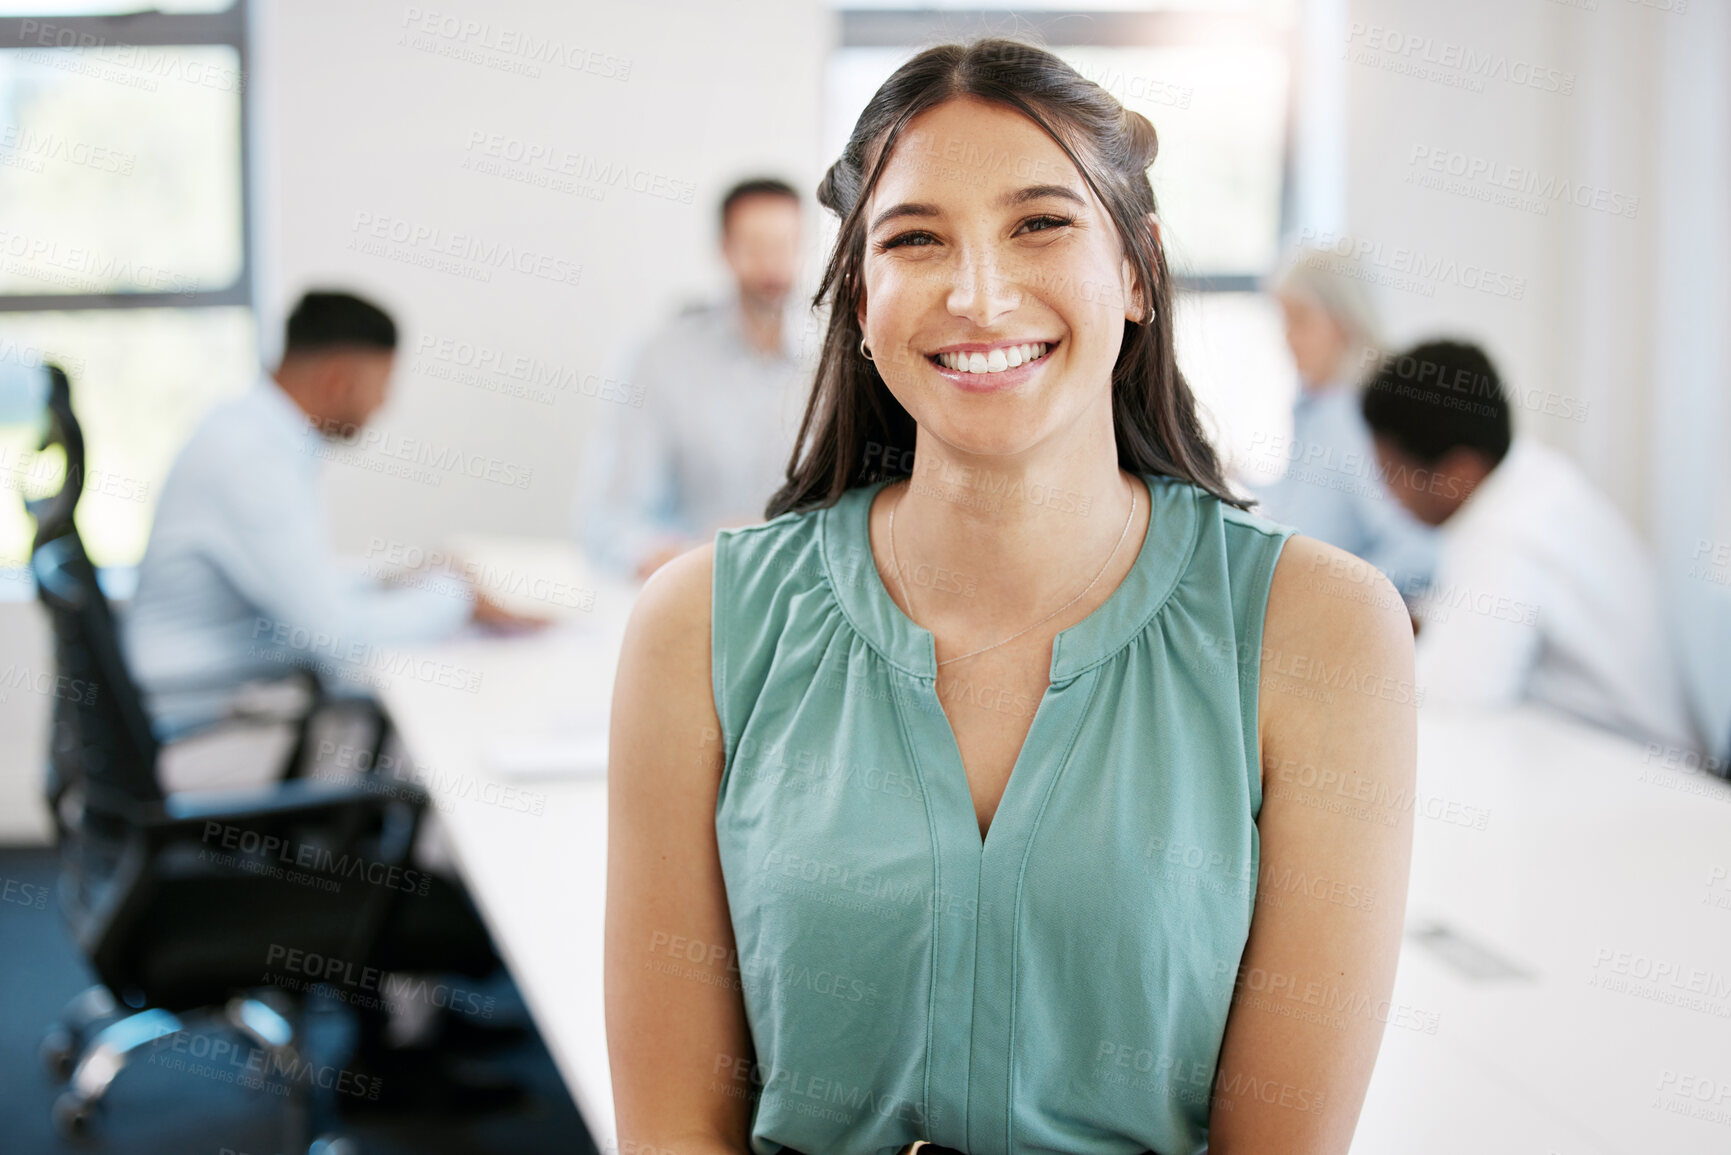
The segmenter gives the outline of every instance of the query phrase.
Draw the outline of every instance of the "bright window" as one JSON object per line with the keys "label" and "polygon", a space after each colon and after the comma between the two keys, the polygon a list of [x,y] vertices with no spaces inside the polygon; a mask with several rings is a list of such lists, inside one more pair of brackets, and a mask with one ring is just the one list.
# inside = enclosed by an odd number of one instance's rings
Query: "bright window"
{"label": "bright window", "polygon": [[[0,362],[56,362],[68,371],[91,470],[79,510],[80,532],[98,565],[132,565],[142,554],[157,493],[176,451],[210,403],[247,385],[257,368],[247,236],[245,12],[231,0],[175,3],[121,19],[106,15],[136,6],[64,0],[0,1]],[[54,483],[59,474],[34,454],[28,430],[0,429],[0,510],[0,568],[23,564],[32,528],[16,496]]]}

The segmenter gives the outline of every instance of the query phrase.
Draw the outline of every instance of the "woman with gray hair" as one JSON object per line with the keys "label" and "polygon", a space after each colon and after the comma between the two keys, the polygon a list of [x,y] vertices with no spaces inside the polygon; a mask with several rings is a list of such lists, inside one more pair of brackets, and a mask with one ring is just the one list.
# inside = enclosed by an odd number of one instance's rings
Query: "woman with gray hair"
{"label": "woman with gray hair", "polygon": [[1292,436],[1285,444],[1271,438],[1267,443],[1276,460],[1257,464],[1264,476],[1280,469],[1279,478],[1259,492],[1263,514],[1365,559],[1383,571],[1408,600],[1428,585],[1435,566],[1434,532],[1407,513],[1384,486],[1368,431],[1359,410],[1359,382],[1375,368],[1382,354],[1381,328],[1363,267],[1352,257],[1328,249],[1300,248],[1287,260],[1272,287],[1284,315],[1286,339],[1301,380],[1294,407]]}

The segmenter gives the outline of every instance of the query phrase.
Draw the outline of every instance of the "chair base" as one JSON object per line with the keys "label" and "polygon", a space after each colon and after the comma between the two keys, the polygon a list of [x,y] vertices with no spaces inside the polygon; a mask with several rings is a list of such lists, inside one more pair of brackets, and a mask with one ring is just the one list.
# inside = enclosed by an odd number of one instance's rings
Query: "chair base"
{"label": "chair base", "polygon": [[68,1002],[59,1020],[45,1033],[39,1048],[39,1053],[47,1071],[58,1082],[64,1082],[72,1076],[91,1030],[96,1024],[119,1014],[121,1009],[105,986],[99,984],[88,988]]}
{"label": "chair base", "polygon": [[[97,1023],[123,1010],[104,987],[94,987],[74,999],[62,1019],[45,1037],[42,1050],[52,1069],[69,1068],[68,1087],[53,1103],[53,1120],[58,1132],[69,1140],[87,1136],[93,1129],[107,1091],[124,1068],[166,1041],[203,1027],[237,1033],[250,1045],[266,1051],[276,1070],[299,1067],[299,1033],[283,1007],[268,992],[256,997],[236,997],[220,1008],[205,1008],[182,1016],[157,1008],[121,1015],[90,1034]],[[355,1142],[334,1133],[323,1133],[307,1144],[308,1155],[359,1155]]]}

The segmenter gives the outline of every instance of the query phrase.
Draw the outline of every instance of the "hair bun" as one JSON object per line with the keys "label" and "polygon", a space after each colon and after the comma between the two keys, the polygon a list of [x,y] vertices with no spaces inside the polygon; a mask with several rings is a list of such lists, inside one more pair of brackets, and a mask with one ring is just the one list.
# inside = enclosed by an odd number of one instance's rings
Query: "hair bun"
{"label": "hair bun", "polygon": [[817,187],[816,194],[818,202],[841,218],[845,219],[859,196],[860,175],[857,169],[850,165],[845,152],[843,157],[831,165]]}
{"label": "hair bun", "polygon": [[1159,145],[1157,133],[1151,122],[1143,114],[1121,107],[1120,118],[1120,138],[1124,142],[1125,156],[1128,165],[1139,171],[1144,171],[1153,164],[1157,156]]}

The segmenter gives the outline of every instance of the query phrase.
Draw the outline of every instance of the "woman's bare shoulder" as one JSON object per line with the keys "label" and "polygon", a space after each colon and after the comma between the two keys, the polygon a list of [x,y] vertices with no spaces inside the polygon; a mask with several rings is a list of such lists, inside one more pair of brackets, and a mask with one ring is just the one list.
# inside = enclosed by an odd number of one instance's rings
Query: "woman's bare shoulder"
{"label": "woman's bare shoulder", "polygon": [[710,669],[714,544],[706,543],[672,559],[652,574],[633,606],[623,640],[619,672],[621,687],[646,692],[664,707],[686,707],[710,718],[714,711]]}
{"label": "woman's bare shoulder", "polygon": [[1263,634],[1259,700],[1264,774],[1271,759],[1315,750],[1327,731],[1373,726],[1392,720],[1389,711],[1411,715],[1419,701],[1413,678],[1413,631],[1405,604],[1388,577],[1358,557],[1310,537],[1293,534],[1283,549],[1271,582]]}
{"label": "woman's bare shoulder", "polygon": [[1404,603],[1391,581],[1374,566],[1343,550],[1302,534],[1293,534],[1283,549],[1271,580],[1264,629],[1264,649],[1280,657],[1277,669],[1301,668],[1315,661],[1329,665],[1353,660],[1362,668],[1395,672],[1411,662],[1412,626]]}
{"label": "woman's bare shoulder", "polygon": [[715,583],[715,542],[706,542],[684,552],[651,574],[637,596],[626,632],[627,644],[650,642],[657,649],[700,638],[707,653],[710,634],[711,592]]}

